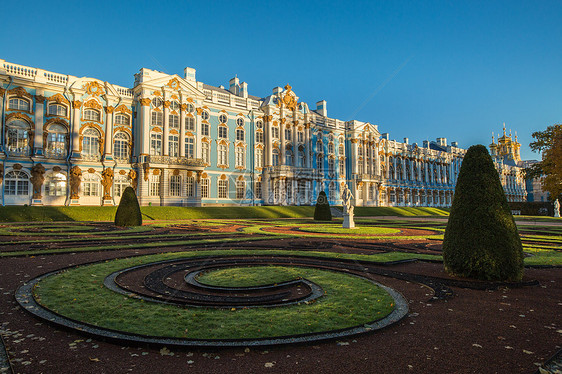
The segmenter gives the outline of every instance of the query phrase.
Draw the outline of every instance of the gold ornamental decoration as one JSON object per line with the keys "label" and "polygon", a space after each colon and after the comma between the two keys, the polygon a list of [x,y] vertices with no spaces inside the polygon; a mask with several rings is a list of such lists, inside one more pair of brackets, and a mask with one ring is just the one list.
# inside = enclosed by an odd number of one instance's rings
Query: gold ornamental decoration
{"label": "gold ornamental decoration", "polygon": [[169,108],[171,103],[170,101],[166,100],[163,104],[164,108]]}
{"label": "gold ornamental decoration", "polygon": [[104,194],[103,199],[106,200],[111,200],[111,195],[110,193],[113,182],[114,173],[112,169],[110,168],[105,168],[102,173],[102,179],[101,183],[103,187],[104,191]]}
{"label": "gold ornamental decoration", "polygon": [[46,99],[46,97],[41,95],[35,95],[35,99],[38,104],[43,104]]}
{"label": "gold ornamental decoration", "polygon": [[179,89],[180,85],[180,83],[178,79],[177,78],[173,78],[166,84],[167,86],[173,89]]}
{"label": "gold ornamental decoration", "polygon": [[295,95],[292,91],[292,87],[291,86],[287,84],[285,87],[285,93],[282,98],[282,104],[286,107],[291,110],[295,110],[298,103]]}
{"label": "gold ornamental decoration", "polygon": [[108,106],[104,108],[106,112],[106,113],[110,114],[113,113],[114,109],[115,111],[115,108],[111,106]]}
{"label": "gold ornamental decoration", "polygon": [[30,179],[33,187],[33,199],[41,199],[42,197],[41,192],[41,188],[45,179],[44,176],[46,170],[41,163],[34,165],[31,169],[31,173],[32,175]]}
{"label": "gold ornamental decoration", "polygon": [[6,114],[5,121],[7,122],[12,119],[21,119],[29,123],[29,124],[33,124],[33,120],[28,116],[22,113],[18,112],[14,112],[7,115]]}
{"label": "gold ornamental decoration", "polygon": [[90,81],[92,82],[88,82],[82,86],[86,91],[89,95],[99,96],[105,93],[104,87],[102,85],[95,81]]}
{"label": "gold ornamental decoration", "polygon": [[151,100],[148,98],[142,98],[138,101],[140,101],[141,106],[149,106],[151,104]]}
{"label": "gold ornamental decoration", "polygon": [[136,192],[137,188],[137,173],[135,170],[131,169],[128,174],[128,177],[131,181],[131,185],[132,187]]}
{"label": "gold ornamental decoration", "polygon": [[79,189],[81,182],[82,172],[81,170],[78,166],[74,166],[70,171],[70,186],[71,194],[70,198],[73,199],[79,199],[79,194],[78,196]]}
{"label": "gold ornamental decoration", "polygon": [[16,87],[8,91],[9,96],[10,95],[14,95],[20,97],[24,97],[30,99],[31,99],[34,97],[26,91],[23,87]]}
{"label": "gold ornamental decoration", "polygon": [[4,88],[0,88],[0,97],[3,97],[6,90]]}
{"label": "gold ornamental decoration", "polygon": [[123,104],[121,104],[115,108],[115,112],[118,112],[123,113],[132,114],[132,112],[128,107]]}
{"label": "gold ornamental decoration", "polygon": [[93,99],[91,99],[84,103],[84,107],[87,108],[91,108],[101,110],[102,108],[101,104],[99,104],[97,100]]}
{"label": "gold ornamental decoration", "polygon": [[80,101],[73,101],[72,104],[73,108],[76,109],[80,109],[80,108],[82,104],[82,102]]}

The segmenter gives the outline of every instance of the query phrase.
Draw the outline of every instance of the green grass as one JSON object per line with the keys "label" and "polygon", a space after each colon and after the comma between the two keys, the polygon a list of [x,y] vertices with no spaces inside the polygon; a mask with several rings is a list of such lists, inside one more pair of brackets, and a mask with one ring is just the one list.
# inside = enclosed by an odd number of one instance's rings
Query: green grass
{"label": "green grass", "polygon": [[449,209],[447,208],[414,207],[355,207],[354,212],[356,217],[379,216],[449,216]]}
{"label": "green grass", "polygon": [[175,253],[114,260],[107,262],[81,266],[46,278],[34,288],[35,296],[41,304],[64,316],[98,326],[127,332],[155,336],[198,339],[250,339],[312,333],[359,326],[388,315],[394,308],[393,300],[387,292],[367,280],[342,273],[308,268],[287,267],[288,271],[321,285],[326,294],[313,303],[274,308],[218,309],[178,307],[129,298],[111,291],[102,285],[104,277],[113,272],[128,267],[155,261],[176,258],[193,257],[201,253]]}
{"label": "green grass", "polygon": [[270,285],[286,282],[298,279],[301,275],[300,270],[295,268],[282,267],[278,266],[253,266],[251,267],[236,267],[207,271],[200,274],[197,278],[198,282],[209,286],[228,287],[252,287]]}
{"label": "green grass", "polygon": [[381,227],[361,227],[359,226],[355,229],[345,229],[338,225],[327,225],[325,226],[317,225],[314,226],[307,226],[299,227],[299,231],[300,230],[308,232],[325,233],[339,234],[360,235],[374,235],[395,234],[399,233],[400,229]]}

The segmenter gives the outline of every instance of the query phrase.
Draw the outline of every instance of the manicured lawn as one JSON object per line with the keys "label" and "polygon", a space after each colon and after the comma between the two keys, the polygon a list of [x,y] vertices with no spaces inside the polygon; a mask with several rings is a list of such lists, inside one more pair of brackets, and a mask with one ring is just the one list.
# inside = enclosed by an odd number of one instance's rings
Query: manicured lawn
{"label": "manicured lawn", "polygon": [[273,308],[219,309],[179,307],[139,300],[114,293],[103,286],[103,279],[109,274],[120,269],[150,262],[168,259],[200,256],[201,253],[172,253],[123,259],[78,267],[46,278],[35,289],[35,295],[42,305],[64,316],[105,328],[145,335],[197,339],[246,339],[282,336],[316,332],[360,326],[388,315],[394,308],[393,300],[387,292],[367,280],[342,273],[308,268],[287,267],[287,271],[307,279],[321,286],[325,292],[324,296],[312,303]]}
{"label": "manicured lawn", "polygon": [[270,285],[286,282],[298,279],[301,275],[300,269],[287,267],[273,266],[254,266],[250,267],[235,267],[210,271],[204,272],[195,279],[199,282],[206,285],[222,287],[252,287]]}

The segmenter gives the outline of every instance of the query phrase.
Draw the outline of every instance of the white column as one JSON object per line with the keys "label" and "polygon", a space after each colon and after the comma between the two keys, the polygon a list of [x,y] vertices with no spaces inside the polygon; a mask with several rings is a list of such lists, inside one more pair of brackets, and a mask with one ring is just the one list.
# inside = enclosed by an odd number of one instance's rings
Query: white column
{"label": "white column", "polygon": [[180,157],[185,157],[185,131],[186,133],[185,124],[185,113],[187,108],[187,104],[182,104],[180,110],[180,125],[179,134],[179,153]]}
{"label": "white column", "polygon": [[[137,124],[136,132],[138,136],[138,143],[140,146],[138,152],[140,156],[144,156],[149,154],[150,150],[150,123],[151,119],[150,110],[150,104],[151,100],[148,98],[140,98],[140,118]],[[139,187],[141,177],[139,174]],[[139,160],[139,162],[143,160]]]}
{"label": "white column", "polygon": [[80,141],[79,137],[80,121],[80,108],[82,104],[80,101],[72,101],[73,118],[73,122],[71,124],[72,137],[73,141],[72,147],[73,153],[78,154],[80,153]]}
{"label": "white column", "polygon": [[105,137],[105,141],[104,148],[105,146],[104,155],[104,159],[111,158],[112,153],[113,125],[113,116],[114,108],[108,102],[108,106],[105,108],[106,114],[106,122]]}
{"label": "white column", "polygon": [[305,159],[304,166],[310,169],[310,125],[311,124],[307,123],[304,126],[304,131],[305,151]]}
{"label": "white column", "polygon": [[[35,113],[34,143],[33,146],[34,154],[44,154],[43,134],[46,129],[43,129],[44,119],[44,103],[45,97],[42,96],[43,90],[37,88],[35,99],[36,104]],[[0,105],[0,112],[1,110],[1,103]]]}
{"label": "white column", "polygon": [[166,100],[164,103],[163,118],[164,123],[163,130],[163,155],[165,156],[169,156],[169,111],[170,101]]}

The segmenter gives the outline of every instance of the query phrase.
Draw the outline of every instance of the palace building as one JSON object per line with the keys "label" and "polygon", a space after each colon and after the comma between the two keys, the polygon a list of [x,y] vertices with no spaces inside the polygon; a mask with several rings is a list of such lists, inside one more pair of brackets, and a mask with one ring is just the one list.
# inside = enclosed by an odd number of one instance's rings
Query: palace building
{"label": "palace building", "polygon": [[[196,80],[196,69],[186,68],[182,77],[143,68],[134,76],[134,88],[127,88],[92,78],[80,78],[15,64],[0,60],[0,107],[2,115],[2,130],[0,142],[2,205],[117,205],[124,189],[128,186],[135,188],[141,205],[207,206],[212,205],[314,205],[320,191],[325,191],[332,205],[341,204],[340,192],[346,183],[353,193],[356,206],[451,206],[457,177],[465,150],[443,138],[420,144],[390,140],[388,133],[380,133],[377,125],[359,121],[343,121],[328,117],[327,101],[319,101],[313,109],[300,100],[290,85],[274,88],[270,95],[263,97],[249,95],[248,84],[236,78],[230,79],[228,88],[211,86]],[[511,200],[525,198],[519,190],[519,172],[503,161],[498,167]],[[497,156],[503,155],[507,140],[504,133],[495,149]],[[518,152],[517,141],[509,143]]]}

